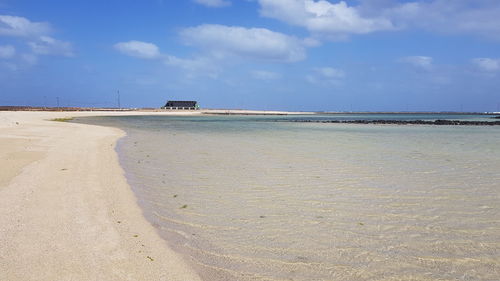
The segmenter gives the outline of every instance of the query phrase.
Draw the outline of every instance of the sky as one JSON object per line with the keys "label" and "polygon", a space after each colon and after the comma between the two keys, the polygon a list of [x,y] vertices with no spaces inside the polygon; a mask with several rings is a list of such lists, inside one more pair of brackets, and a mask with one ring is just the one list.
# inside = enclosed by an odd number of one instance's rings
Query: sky
{"label": "sky", "polygon": [[160,107],[168,100],[197,100],[202,108],[226,108],[272,110],[337,111],[500,111],[500,0],[361,0],[353,1],[315,0],[78,0],[0,0],[0,105],[58,106],[118,107],[118,95],[122,107]]}

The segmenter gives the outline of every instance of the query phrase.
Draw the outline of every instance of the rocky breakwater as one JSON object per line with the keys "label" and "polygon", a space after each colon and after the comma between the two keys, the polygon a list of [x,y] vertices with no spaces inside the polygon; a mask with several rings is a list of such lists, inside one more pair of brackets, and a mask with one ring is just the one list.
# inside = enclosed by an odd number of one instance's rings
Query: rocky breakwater
{"label": "rocky breakwater", "polygon": [[476,126],[491,126],[500,125],[500,121],[475,121],[453,120],[391,120],[307,120],[294,120],[291,122],[317,123],[325,123],[348,124],[369,124],[408,125],[443,125]]}

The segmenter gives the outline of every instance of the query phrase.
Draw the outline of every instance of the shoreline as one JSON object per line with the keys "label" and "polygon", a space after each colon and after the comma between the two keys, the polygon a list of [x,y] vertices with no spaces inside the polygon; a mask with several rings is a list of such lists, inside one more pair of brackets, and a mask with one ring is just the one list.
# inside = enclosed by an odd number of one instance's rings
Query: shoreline
{"label": "shoreline", "polygon": [[113,115],[172,115],[172,113],[116,112],[0,112],[0,158],[3,166],[10,166],[0,173],[0,280],[201,280],[199,276],[178,253],[171,249],[145,217],[119,163],[115,149],[117,142],[126,133],[116,128],[62,122],[46,121],[55,118]]}
{"label": "shoreline", "polygon": [[108,116],[139,116],[151,115],[204,116],[202,111],[152,112],[0,112],[0,161],[5,169],[0,170],[0,266],[0,280],[194,280],[202,280],[201,276],[211,280],[185,256],[174,247],[168,237],[163,237],[147,217],[138,197],[128,182],[116,148],[120,139],[126,134],[120,128],[85,124],[48,121],[54,119],[64,121],[73,117]]}
{"label": "shoreline", "polygon": [[146,113],[144,114],[153,113],[179,114],[188,113],[198,113],[210,115],[347,115],[361,115],[382,114],[391,115],[396,114],[401,115],[429,115],[427,114],[439,115],[500,115],[500,112],[496,111],[477,112],[473,111],[469,112],[465,111],[299,111],[269,110],[245,109],[202,108],[198,110],[175,110],[155,108],[105,108],[83,107],[50,107],[28,106],[4,106],[0,105],[0,111],[9,111],[13,112],[18,111],[45,112],[91,112],[100,115],[110,113],[123,113],[127,114]]}

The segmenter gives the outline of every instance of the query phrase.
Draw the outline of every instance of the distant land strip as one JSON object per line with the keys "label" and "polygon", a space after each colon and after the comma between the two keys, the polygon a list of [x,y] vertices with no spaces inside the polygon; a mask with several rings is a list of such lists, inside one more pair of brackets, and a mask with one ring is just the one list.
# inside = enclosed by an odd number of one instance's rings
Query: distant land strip
{"label": "distant land strip", "polygon": [[348,124],[383,124],[406,125],[442,125],[475,126],[491,126],[500,125],[500,121],[474,121],[452,120],[436,120],[432,121],[422,120],[307,120],[290,120],[290,122],[309,123],[325,123]]}

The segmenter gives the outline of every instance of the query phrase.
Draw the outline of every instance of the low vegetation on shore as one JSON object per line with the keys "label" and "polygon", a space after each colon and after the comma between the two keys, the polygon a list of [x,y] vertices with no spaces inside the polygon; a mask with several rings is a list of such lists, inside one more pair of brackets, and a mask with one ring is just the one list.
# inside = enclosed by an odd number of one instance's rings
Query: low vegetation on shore
{"label": "low vegetation on shore", "polygon": [[62,118],[56,118],[49,120],[52,121],[63,122],[67,122],[73,120],[73,117],[66,117]]}

